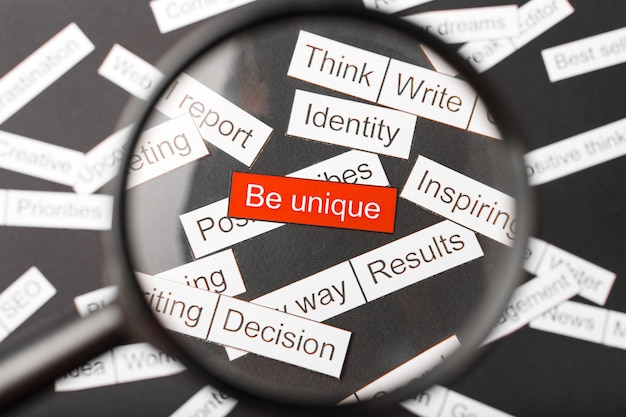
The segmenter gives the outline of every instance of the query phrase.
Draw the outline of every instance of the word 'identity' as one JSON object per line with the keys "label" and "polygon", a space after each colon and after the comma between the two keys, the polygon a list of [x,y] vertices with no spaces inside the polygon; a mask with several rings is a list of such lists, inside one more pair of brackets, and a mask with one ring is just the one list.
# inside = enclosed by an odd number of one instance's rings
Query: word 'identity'
{"label": "word 'identity'", "polygon": [[329,143],[401,158],[408,159],[413,138],[417,117],[406,113],[380,107],[308,92],[296,90],[288,128],[287,134],[322,142]]}

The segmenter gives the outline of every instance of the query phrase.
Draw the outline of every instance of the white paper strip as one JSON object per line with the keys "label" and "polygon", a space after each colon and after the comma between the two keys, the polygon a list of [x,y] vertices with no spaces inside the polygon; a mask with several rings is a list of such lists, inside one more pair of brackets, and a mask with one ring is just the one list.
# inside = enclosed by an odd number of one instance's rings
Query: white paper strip
{"label": "white paper strip", "polygon": [[41,46],[0,79],[0,124],[10,117],[73,67],[96,48],[75,23],[71,23]]}

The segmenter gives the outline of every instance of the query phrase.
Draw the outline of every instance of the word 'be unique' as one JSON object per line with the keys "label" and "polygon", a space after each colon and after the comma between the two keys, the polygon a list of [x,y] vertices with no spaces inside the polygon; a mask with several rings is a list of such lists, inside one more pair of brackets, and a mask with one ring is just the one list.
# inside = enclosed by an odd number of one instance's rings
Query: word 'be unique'
{"label": "word 'be unique'", "polygon": [[234,172],[232,177],[229,210],[229,216],[261,220],[314,225],[363,230],[393,232],[397,189],[384,187],[349,184]]}

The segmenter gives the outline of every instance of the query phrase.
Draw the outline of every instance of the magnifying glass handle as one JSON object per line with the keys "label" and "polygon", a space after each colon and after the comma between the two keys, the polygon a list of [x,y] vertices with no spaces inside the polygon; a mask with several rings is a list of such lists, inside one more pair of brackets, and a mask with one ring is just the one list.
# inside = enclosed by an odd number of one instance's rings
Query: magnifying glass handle
{"label": "magnifying glass handle", "polygon": [[23,396],[58,378],[61,374],[112,347],[121,339],[124,320],[124,316],[119,306],[113,304],[88,316],[69,323],[25,347],[5,357],[0,359],[0,410],[14,403]]}

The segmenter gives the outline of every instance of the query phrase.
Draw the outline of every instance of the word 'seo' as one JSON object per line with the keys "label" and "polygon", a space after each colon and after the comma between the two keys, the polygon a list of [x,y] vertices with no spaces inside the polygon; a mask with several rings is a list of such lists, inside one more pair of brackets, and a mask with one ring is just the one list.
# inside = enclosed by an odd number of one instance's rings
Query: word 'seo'
{"label": "word 'seo'", "polygon": [[400,196],[421,206],[508,246],[512,246],[515,238],[516,219],[515,208],[515,199],[495,189],[420,155],[417,160],[402,191]]}
{"label": "word 'seo'", "polygon": [[396,188],[351,184],[236,172],[232,174],[229,210],[229,216],[240,218],[334,227],[349,229],[376,231],[391,233],[394,231],[397,192]]}
{"label": "word 'seo'", "polygon": [[227,153],[248,167],[252,165],[272,133],[273,129],[218,94],[197,80],[182,72],[173,82],[165,94],[156,105],[155,108],[170,118],[175,118],[185,114],[190,116],[203,139]]}
{"label": "word 'seo'", "polygon": [[137,278],[140,286],[143,290],[149,307],[165,328],[190,336],[221,345],[237,348],[337,378],[341,375],[349,344],[351,332],[234,298],[176,283],[149,275],[137,273]]}
{"label": "word 'seo'", "polygon": [[33,266],[24,273],[16,280],[0,293],[0,341],[4,340],[9,334],[13,332],[23,323],[34,314],[48,301],[57,293],[56,289],[37,268]]}
{"label": "word 'seo'", "polygon": [[[287,75],[298,79],[375,103],[462,129],[467,129],[477,97],[472,87],[465,81],[418,66],[394,59],[301,30],[299,35]],[[375,129],[376,137],[380,133],[382,143],[390,143],[391,132],[401,127],[400,123],[387,120],[384,128],[380,126]],[[336,116],[336,128],[341,124],[346,132],[350,129],[347,119],[358,119],[357,115],[350,117],[345,108],[343,113],[331,112],[328,117]],[[297,101],[298,107],[309,108],[308,104]],[[310,108],[314,111],[313,106],[320,107],[320,103],[312,104]],[[324,103],[318,111],[326,112]],[[353,121],[352,133],[357,129]],[[382,121],[382,115],[375,125]]]}

